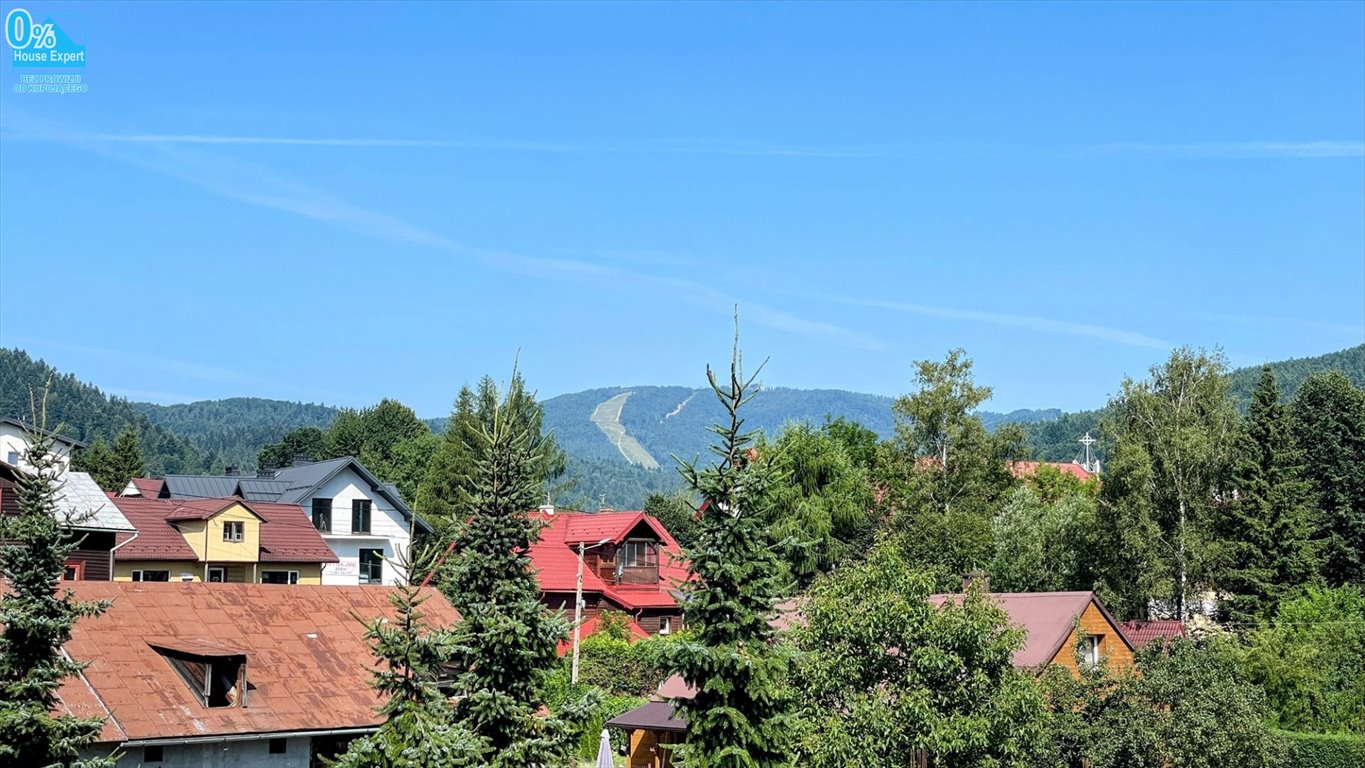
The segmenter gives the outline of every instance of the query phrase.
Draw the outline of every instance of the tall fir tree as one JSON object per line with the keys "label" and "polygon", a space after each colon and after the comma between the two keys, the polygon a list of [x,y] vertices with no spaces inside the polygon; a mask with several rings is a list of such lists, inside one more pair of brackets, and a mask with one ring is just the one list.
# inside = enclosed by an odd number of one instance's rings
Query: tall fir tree
{"label": "tall fir tree", "polygon": [[[70,591],[60,589],[65,563],[78,542],[58,519],[57,498],[60,492],[63,466],[53,450],[54,437],[35,429],[24,457],[27,468],[16,475],[15,490],[19,511],[17,515],[0,515],[0,573],[7,585],[0,600],[0,761],[17,766],[54,766],[90,768],[113,765],[113,760],[97,757],[80,760],[81,753],[99,735],[104,720],[57,714],[57,691],[63,680],[77,675],[84,665],[66,656],[63,649],[78,618],[98,616],[109,606],[104,602],[78,602]],[[33,419],[41,427],[46,421],[45,406]]]}
{"label": "tall fir tree", "polygon": [[1304,457],[1304,473],[1321,514],[1319,535],[1323,548],[1322,575],[1330,585],[1365,584],[1365,390],[1355,386],[1339,371],[1309,376],[1297,393],[1290,408],[1294,438]]}
{"label": "tall fir tree", "polygon": [[124,486],[117,486],[117,477],[114,453],[103,439],[97,437],[86,448],[79,451],[73,456],[71,466],[72,470],[87,472],[103,490],[117,492],[122,491]]}
{"label": "tall fir tree", "polygon": [[132,425],[127,425],[114,442],[109,474],[110,486],[103,486],[107,491],[119,492],[123,490],[132,478],[143,476],[147,471],[137,431]]}
{"label": "tall fir tree", "polygon": [[545,446],[526,418],[519,418],[514,393],[510,392],[492,411],[488,424],[476,424],[468,432],[468,473],[441,479],[457,489],[459,529],[452,554],[441,569],[439,586],[462,617],[454,630],[451,656],[456,720],[484,740],[488,747],[487,764],[496,767],[546,766],[563,760],[575,736],[568,721],[542,712],[544,677],[558,664],[557,645],[566,635],[565,625],[540,603],[538,586],[528,553],[543,524],[529,513],[541,502]]}
{"label": "tall fir tree", "polygon": [[1315,576],[1318,565],[1313,538],[1315,527],[1307,483],[1301,478],[1301,455],[1295,446],[1271,367],[1264,366],[1249,408],[1249,417],[1238,438],[1236,454],[1224,501],[1211,512],[1214,541],[1211,554],[1212,582],[1227,597],[1220,602],[1219,616],[1239,624],[1250,624],[1271,617],[1280,601],[1295,594]]}
{"label": "tall fir tree", "polygon": [[728,421],[711,428],[720,438],[713,450],[720,462],[700,467],[698,461],[681,463],[683,477],[702,499],[702,512],[688,552],[690,579],[682,588],[687,639],[668,646],[666,666],[696,689],[695,697],[674,702],[687,724],[684,750],[687,764],[701,768],[756,768],[788,764],[792,706],[784,684],[792,663],[787,653],[776,645],[770,620],[783,585],[778,576],[783,570],[777,548],[765,529],[766,510],[762,508],[773,478],[768,461],[754,461],[753,434],[743,432],[740,410],[756,394],[755,377],[744,378],[736,333],[728,381],[722,385],[708,365],[707,375],[710,386],[728,415]]}
{"label": "tall fir tree", "polygon": [[366,635],[378,663],[371,686],[386,699],[378,711],[385,720],[376,732],[352,742],[345,754],[331,764],[339,768],[461,768],[485,765],[486,745],[474,734],[455,720],[451,703],[438,684],[452,653],[454,638],[449,627],[431,627],[421,606],[429,599],[417,586],[405,585],[395,588],[388,597],[396,615],[392,621],[382,617],[366,622]]}

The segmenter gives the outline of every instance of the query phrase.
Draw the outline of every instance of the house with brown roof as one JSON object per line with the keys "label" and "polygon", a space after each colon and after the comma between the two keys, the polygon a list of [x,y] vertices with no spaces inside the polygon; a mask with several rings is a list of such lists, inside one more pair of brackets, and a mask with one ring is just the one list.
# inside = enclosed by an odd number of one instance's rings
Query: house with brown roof
{"label": "house with brown roof", "polygon": [[154,582],[185,581],[281,584],[322,584],[324,569],[339,560],[313,526],[301,506],[250,501],[235,497],[185,500],[132,497],[117,497],[112,500],[136,528],[137,534],[123,536],[114,553],[114,581]]}
{"label": "house with brown roof", "polygon": [[[110,580],[114,566],[114,551],[119,536],[131,536],[136,530],[88,473],[66,471],[57,480],[54,513],[76,546],[65,563],[65,581]],[[20,513],[17,484],[22,476],[33,471],[29,468],[0,461],[0,515],[16,515]]]}
{"label": "house with brown roof", "polygon": [[548,504],[533,513],[545,524],[538,541],[531,546],[530,555],[542,594],[542,603],[573,613],[580,553],[583,561],[583,630],[595,627],[594,619],[604,610],[624,611],[647,635],[667,634],[682,628],[682,617],[678,589],[687,578],[687,565],[677,542],[658,520],[640,511],[591,513],[560,510]]}
{"label": "house with brown roof", "polygon": [[[360,620],[394,616],[387,587],[301,586],[286,590],[258,584],[219,584],[84,582],[72,585],[78,600],[112,600],[104,615],[78,620],[64,649],[70,657],[89,664],[78,676],[64,682],[58,692],[60,709],[73,715],[103,717],[106,723],[90,755],[120,752],[119,768],[243,767],[306,768],[342,751],[351,739],[373,731],[383,720],[375,713],[382,700],[370,686],[373,658]],[[449,626],[459,615],[435,589],[424,589],[423,611],[434,626]]]}

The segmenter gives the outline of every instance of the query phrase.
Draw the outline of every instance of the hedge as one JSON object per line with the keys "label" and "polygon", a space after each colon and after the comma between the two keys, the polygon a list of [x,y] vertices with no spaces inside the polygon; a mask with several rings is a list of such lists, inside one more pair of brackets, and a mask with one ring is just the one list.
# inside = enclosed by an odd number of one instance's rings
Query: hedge
{"label": "hedge", "polygon": [[1277,731],[1278,735],[1282,738],[1287,746],[1284,768],[1360,768],[1365,765],[1365,735],[1339,734],[1324,734],[1284,731]]}

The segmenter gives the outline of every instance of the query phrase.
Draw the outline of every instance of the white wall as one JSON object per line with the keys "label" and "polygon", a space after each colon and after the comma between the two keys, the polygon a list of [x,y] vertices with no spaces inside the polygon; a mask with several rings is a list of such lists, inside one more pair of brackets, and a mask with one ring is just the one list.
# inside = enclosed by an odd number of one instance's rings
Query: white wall
{"label": "white wall", "polygon": [[[406,583],[407,573],[394,559],[406,560],[411,539],[409,527],[402,514],[379,493],[370,491],[368,484],[351,469],[345,469],[314,491],[314,498],[332,498],[332,529],[330,534],[323,534],[324,540],[342,562],[323,565],[322,580],[323,585],[355,585],[359,583],[359,549],[383,549],[387,560],[384,564],[384,582],[389,585]],[[368,499],[372,502],[370,535],[358,535],[351,532],[351,505],[353,499]],[[312,496],[299,502],[311,518],[312,500]]]}
{"label": "white wall", "polygon": [[268,740],[235,741],[163,747],[163,762],[143,762],[144,749],[140,747],[127,748],[116,764],[117,768],[255,768],[309,768],[311,738],[307,737],[288,738],[286,754],[268,754]]}
{"label": "white wall", "polygon": [[[30,443],[27,432],[9,423],[0,423],[0,460],[9,463],[9,456],[11,452],[18,454],[20,459],[18,466],[29,466],[22,458]],[[59,440],[53,443],[53,451],[60,458],[63,472],[69,470],[70,456],[70,445]]]}

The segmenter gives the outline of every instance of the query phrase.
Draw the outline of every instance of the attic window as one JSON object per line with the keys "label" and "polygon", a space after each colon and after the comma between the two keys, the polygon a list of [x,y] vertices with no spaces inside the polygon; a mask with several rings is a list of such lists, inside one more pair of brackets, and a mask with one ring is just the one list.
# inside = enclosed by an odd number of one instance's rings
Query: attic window
{"label": "attic window", "polygon": [[193,641],[181,641],[178,648],[154,644],[153,648],[163,656],[205,708],[246,707],[249,687],[246,674],[247,655],[213,648],[211,643],[197,643]]}

